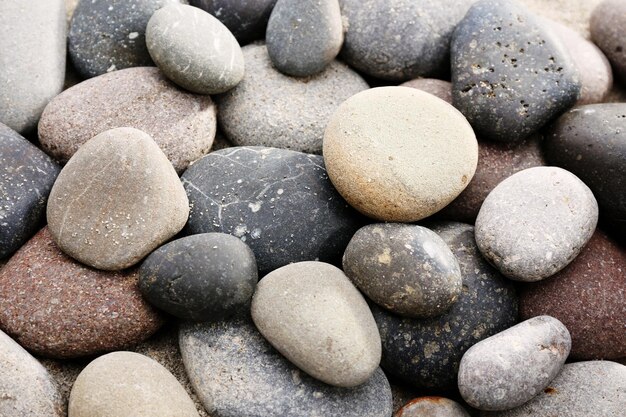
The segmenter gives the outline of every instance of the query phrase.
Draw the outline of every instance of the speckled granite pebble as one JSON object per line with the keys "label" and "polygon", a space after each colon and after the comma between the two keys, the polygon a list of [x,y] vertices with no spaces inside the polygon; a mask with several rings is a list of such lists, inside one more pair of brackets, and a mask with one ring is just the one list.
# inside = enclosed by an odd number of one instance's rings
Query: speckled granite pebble
{"label": "speckled granite pebble", "polygon": [[63,254],[53,242],[48,229],[44,228],[20,249],[0,272],[0,327],[15,338],[20,344],[33,352],[48,357],[67,358],[90,355],[122,348],[146,339],[160,327],[162,320],[158,313],[142,298],[137,288],[137,272],[132,270],[119,273],[110,273],[93,270],[74,261]]}
{"label": "speckled granite pebble", "polygon": [[442,314],[459,298],[462,286],[462,277],[457,260],[444,241],[435,233],[425,227],[410,225],[385,223],[368,225],[358,230],[349,243],[343,257],[343,270],[356,286],[372,300],[382,307],[399,315],[411,317],[430,317]]}
{"label": "speckled granite pebble", "polygon": [[448,81],[441,80],[437,79],[427,78],[420,78],[404,82],[401,86],[409,87],[418,89],[434,95],[452,105],[452,84]]}
{"label": "speckled granite pebble", "polygon": [[562,269],[576,257],[593,234],[598,220],[598,208],[597,203],[590,189],[572,173],[557,167],[534,167],[516,173],[500,183],[486,198],[476,220],[476,242],[482,254],[504,274],[511,279],[530,282],[545,279]]}
{"label": "speckled granite pebble", "polygon": [[467,411],[459,404],[447,398],[430,396],[432,397],[422,397],[414,399],[399,410],[394,415],[394,417],[470,417]]}
{"label": "speckled granite pebble", "polygon": [[626,2],[619,0],[605,0],[596,7],[591,15],[590,26],[591,38],[600,48],[606,55],[610,61],[617,76],[622,82],[626,82]]}
{"label": "speckled granite pebble", "polygon": [[4,125],[0,123],[0,258],[5,258],[13,253],[37,231],[43,222],[48,195],[61,168],[39,149],[17,133]]}

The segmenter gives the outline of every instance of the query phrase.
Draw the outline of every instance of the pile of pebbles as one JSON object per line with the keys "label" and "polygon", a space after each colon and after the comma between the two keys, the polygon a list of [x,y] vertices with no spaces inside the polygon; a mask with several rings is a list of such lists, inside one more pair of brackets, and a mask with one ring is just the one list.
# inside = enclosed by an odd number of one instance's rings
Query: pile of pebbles
{"label": "pile of pebbles", "polygon": [[583,19],[591,37],[529,9],[533,1],[499,0],[78,0],[10,0],[0,3],[0,217],[0,417],[248,417],[271,416],[411,417],[624,416],[626,397],[626,94],[618,92],[626,79],[626,0],[593,0],[594,11]]}

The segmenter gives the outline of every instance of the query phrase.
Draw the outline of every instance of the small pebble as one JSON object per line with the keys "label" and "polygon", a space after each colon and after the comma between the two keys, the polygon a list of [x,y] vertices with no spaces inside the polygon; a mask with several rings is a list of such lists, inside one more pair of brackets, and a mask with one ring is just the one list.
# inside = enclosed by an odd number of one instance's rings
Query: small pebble
{"label": "small pebble", "polygon": [[603,0],[593,11],[589,24],[592,39],[606,55],[612,65],[617,77],[623,82],[626,82],[626,3],[622,0]]}
{"label": "small pebble", "polygon": [[428,397],[421,397],[413,400],[404,406],[394,414],[394,417],[470,417],[469,413],[460,405],[456,402],[446,398],[433,396]]}
{"label": "small pebble", "polygon": [[431,94],[447,102],[447,103],[452,104],[452,84],[448,81],[429,78],[419,78],[402,83],[400,86],[415,88]]}

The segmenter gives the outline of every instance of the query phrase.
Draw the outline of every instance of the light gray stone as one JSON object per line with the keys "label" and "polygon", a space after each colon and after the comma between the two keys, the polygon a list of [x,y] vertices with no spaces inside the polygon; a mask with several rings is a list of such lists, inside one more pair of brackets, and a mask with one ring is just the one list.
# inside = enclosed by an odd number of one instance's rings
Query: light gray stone
{"label": "light gray stone", "polygon": [[469,413],[459,404],[452,400],[446,398],[433,396],[415,398],[399,410],[393,417],[470,417]]}

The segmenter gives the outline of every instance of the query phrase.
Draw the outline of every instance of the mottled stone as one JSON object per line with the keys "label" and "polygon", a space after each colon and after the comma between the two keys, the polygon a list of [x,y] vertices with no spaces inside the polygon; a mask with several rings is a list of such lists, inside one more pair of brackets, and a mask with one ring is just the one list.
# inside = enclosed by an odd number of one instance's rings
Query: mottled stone
{"label": "mottled stone", "polygon": [[82,146],[62,170],[52,188],[47,207],[47,219],[52,238],[66,254],[92,267],[107,270],[119,270],[132,266],[181,230],[186,223],[189,211],[189,203],[184,189],[173,167],[153,140],[144,132],[131,128],[116,128],[101,133]]}
{"label": "mottled stone", "polygon": [[321,156],[311,155],[281,149],[257,147],[234,147],[211,153],[192,165],[183,175],[182,180],[192,205],[187,230],[192,233],[223,232],[239,237],[248,244],[255,254],[258,267],[261,275],[293,262],[312,260],[337,263],[354,232],[363,224],[363,219],[340,196],[329,181]]}
{"label": "mottled stone", "polygon": [[38,148],[14,131],[0,123],[0,258],[6,258],[14,252],[34,234],[43,223],[48,195],[57,176],[60,171],[60,167]]}
{"label": "mottled stone", "polygon": [[184,364],[192,384],[209,414],[216,417],[244,417],[271,416],[290,417],[338,415],[345,417],[389,417],[392,412],[392,399],[389,384],[383,372],[379,368],[366,383],[354,388],[342,388],[330,386],[305,374],[276,351],[261,335],[247,316],[241,316],[210,324],[183,324],[180,334],[180,346]]}
{"label": "mottled stone", "polygon": [[418,89],[434,95],[452,105],[452,84],[448,81],[430,78],[419,78],[402,83],[401,86],[409,87]]}
{"label": "mottled stone", "polygon": [[199,321],[210,320],[218,320],[231,315],[244,307],[248,307],[258,279],[256,263],[254,255],[247,245],[234,236],[218,233],[209,233],[189,236],[171,242],[154,251],[143,263],[140,270],[139,288],[146,299],[154,305],[179,318]]}
{"label": "mottled stone", "polygon": [[149,66],[153,65],[146,44],[145,33],[148,22],[153,13],[159,9],[169,4],[178,4],[180,0],[93,0],[79,2],[74,11],[70,26],[68,37],[69,54],[75,67],[84,78],[90,78],[117,70],[133,67]]}
{"label": "mottled stone", "polygon": [[619,417],[623,416],[626,399],[626,367],[615,362],[589,361],[569,364],[565,365],[561,373],[537,396],[522,406],[507,411],[497,412],[482,412],[481,417],[551,417],[556,416],[579,417],[599,416],[606,417]]}
{"label": "mottled stone", "polygon": [[542,280],[561,270],[575,258],[593,234],[598,220],[598,208],[597,203],[590,189],[572,173],[557,167],[534,167],[516,173],[500,183],[485,199],[476,220],[476,242],[482,254],[505,275],[510,279],[529,282]]}
{"label": "mottled stone", "polygon": [[348,245],[343,257],[343,271],[361,291],[380,306],[399,315],[411,317],[430,317],[442,314],[458,299],[462,286],[462,277],[457,260],[446,244],[438,235],[427,228],[415,225],[393,224],[388,223],[368,225],[358,230]]}
{"label": "mottled stone", "polygon": [[473,226],[459,223],[443,223],[432,225],[431,229],[438,233],[456,256],[460,266],[463,278],[463,289],[457,302],[443,315],[428,319],[413,319],[396,316],[372,305],[371,306],[380,331],[383,344],[383,355],[381,365],[387,372],[415,386],[425,388],[451,388],[455,383],[461,357],[471,346],[484,339],[508,328],[516,323],[517,315],[517,297],[513,286],[483,259],[474,242]]}
{"label": "mottled stone", "polygon": [[95,359],[79,375],[72,388],[68,409],[68,417],[99,417],[122,416],[145,417],[198,417],[194,403],[174,376],[160,364],[147,356],[131,352],[113,352]]}
{"label": "mottled stone", "polygon": [[596,7],[593,12],[590,21],[590,30],[592,39],[606,55],[620,80],[626,83],[626,3],[621,0],[605,0]]}
{"label": "mottled stone", "polygon": [[419,220],[431,215],[444,207],[460,194],[470,181],[476,169],[478,154],[477,142],[472,128],[460,112],[444,101],[420,90],[406,87],[379,87],[362,92],[345,101],[333,115],[326,128],[323,147],[324,158],[331,181],[348,203],[367,216],[384,221],[410,222]]}
{"label": "mottled stone", "polygon": [[65,0],[30,0],[28,1],[3,1],[0,5],[0,83],[2,90],[0,97],[0,122],[21,133],[34,129],[45,106],[51,99],[62,91],[65,76],[66,40]]}
{"label": "mottled stone", "polygon": [[118,273],[110,273],[91,269],[76,262],[62,253],[54,243],[46,227],[36,235],[17,252],[0,272],[0,326],[23,346],[33,352],[48,357],[67,358],[97,354],[126,347],[147,338],[159,328],[162,322],[160,317],[141,296],[137,288],[137,272],[132,270]]}
{"label": "mottled stone", "polygon": [[334,61],[322,72],[309,78],[297,78],[286,76],[274,68],[264,45],[254,44],[243,48],[246,70],[243,80],[233,89],[219,97],[219,123],[227,138],[237,145],[258,145],[275,147],[313,153],[321,153],[324,130],[331,116],[341,103],[353,95],[368,88],[367,84],[357,73],[338,61]]}
{"label": "mottled stone", "polygon": [[481,0],[473,5],[454,32],[451,46],[453,97],[454,105],[467,117],[479,136],[498,141],[516,141],[532,134],[553,118],[576,103],[581,88],[576,68],[571,58],[557,37],[542,24],[540,20],[519,4],[511,0]]}
{"label": "mottled stone", "polygon": [[470,417],[469,413],[459,404],[449,399],[441,397],[421,397],[413,400],[400,409],[393,417]]}
{"label": "mottled stone", "polygon": [[178,85],[190,91],[201,94],[215,94],[222,93],[232,88],[240,82],[244,75],[244,58],[238,43],[232,34],[218,19],[196,7],[173,4],[157,10],[151,17],[146,30],[146,45],[153,60],[164,74]]}
{"label": "mottled stone", "polygon": [[104,75],[81,83],[63,92],[46,107],[39,125],[39,139],[45,152],[64,163],[89,139],[107,130],[119,127],[133,127],[146,132],[155,140],[180,174],[189,164],[206,154],[211,147],[216,129],[216,108],[210,97],[191,94],[179,89],[165,78],[156,68],[143,67],[128,69]]}
{"label": "mottled stone", "polygon": [[525,319],[540,315],[550,315],[560,320],[569,330],[572,340],[571,357],[575,359],[615,359],[626,357],[626,339],[623,332],[626,327],[626,306],[623,302],[626,298],[626,251],[607,237],[603,232],[596,231],[581,253],[564,269],[549,279],[524,286],[520,296],[520,316]]}
{"label": "mottled stone", "polygon": [[32,416],[63,417],[61,397],[55,382],[45,368],[33,357],[17,343],[0,330],[0,376],[0,415],[8,417],[25,417]]}
{"label": "mottled stone", "polygon": [[404,81],[420,76],[429,76],[446,74],[448,70],[451,37],[455,27],[475,0],[454,1],[450,0],[339,0],[347,28],[342,56],[350,65],[363,72],[375,77],[389,80]]}
{"label": "mottled stone", "polygon": [[340,51],[343,41],[343,30],[341,13],[338,0],[278,0],[269,19],[266,37],[267,49],[273,65],[284,74],[301,77],[309,76],[320,72],[334,60]]}

